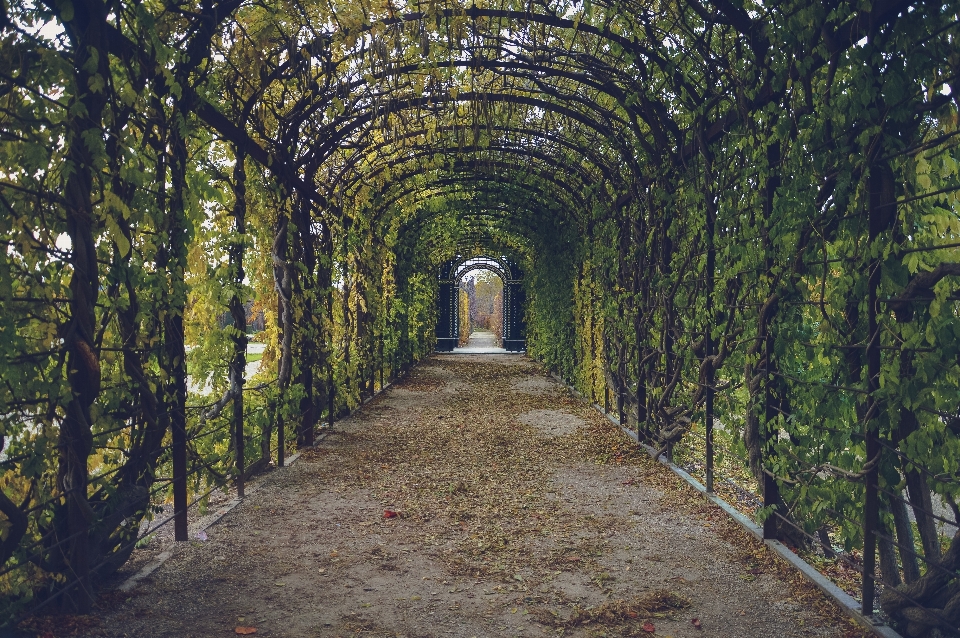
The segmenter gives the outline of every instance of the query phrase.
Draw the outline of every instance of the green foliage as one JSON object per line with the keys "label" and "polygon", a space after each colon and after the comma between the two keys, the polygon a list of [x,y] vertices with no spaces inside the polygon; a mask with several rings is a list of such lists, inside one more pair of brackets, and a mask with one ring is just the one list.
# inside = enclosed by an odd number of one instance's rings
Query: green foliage
{"label": "green foliage", "polygon": [[[0,557],[12,570],[0,576],[7,615],[55,591],[75,572],[50,538],[89,538],[69,509],[88,506],[98,522],[119,507],[131,508],[124,522],[96,527],[96,541],[69,541],[109,571],[124,562],[138,528],[171,493],[171,430],[182,420],[188,434],[189,499],[238,479],[236,441],[244,441],[244,466],[261,467],[277,457],[277,432],[283,425],[286,446],[306,443],[314,428],[353,409],[388,380],[434,351],[439,266],[452,258],[503,257],[523,270],[528,353],[597,402],[618,401],[648,441],[696,466],[694,438],[704,433],[708,387],[715,388],[719,468],[746,482],[776,475],[791,522],[807,533],[826,528],[844,548],[861,547],[863,482],[869,432],[886,443],[878,460],[880,488],[893,492],[912,469],[924,467],[926,489],[950,505],[959,498],[960,321],[955,267],[959,261],[956,6],[917,4],[896,16],[862,2],[609,5],[561,1],[542,8],[511,0],[415,6],[401,19],[390,2],[268,2],[255,5],[115,3],[106,16],[77,0],[59,3],[8,2],[0,49],[0,435],[3,445]],[[245,379],[247,332],[235,314],[264,317],[260,365]],[[80,29],[78,14],[97,22],[97,29]]]}

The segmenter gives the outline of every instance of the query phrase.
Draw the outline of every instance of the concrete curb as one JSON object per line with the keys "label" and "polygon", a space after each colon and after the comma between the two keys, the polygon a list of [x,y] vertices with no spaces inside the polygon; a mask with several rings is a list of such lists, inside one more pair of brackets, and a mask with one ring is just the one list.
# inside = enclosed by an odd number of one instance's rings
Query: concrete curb
{"label": "concrete curb", "polygon": [[[762,527],[715,494],[709,493],[703,485],[685,471],[662,456],[659,461],[696,490],[706,499],[719,507],[746,530],[795,568],[809,581],[837,603],[846,614],[863,626],[883,638],[903,638],[899,633],[884,623],[863,614],[857,601],[778,540],[763,539]],[[608,413],[599,405],[588,401],[572,386],[558,376],[551,373],[552,377],[577,397],[589,404],[632,439],[644,448],[651,457],[656,456],[657,450],[639,441],[638,434],[621,425],[618,418]]]}

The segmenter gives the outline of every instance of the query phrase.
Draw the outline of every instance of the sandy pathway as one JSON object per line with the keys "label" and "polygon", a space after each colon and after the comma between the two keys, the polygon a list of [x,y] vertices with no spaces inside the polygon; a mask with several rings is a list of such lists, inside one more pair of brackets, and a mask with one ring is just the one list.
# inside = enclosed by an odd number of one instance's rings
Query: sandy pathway
{"label": "sandy pathway", "polygon": [[[99,635],[148,637],[229,636],[239,627],[255,627],[262,637],[357,636],[636,636],[710,637],[861,636],[827,601],[681,483],[668,470],[629,448],[626,438],[597,413],[572,398],[525,357],[505,355],[450,356],[433,357],[349,419],[293,465],[267,477],[258,491],[208,531],[209,540],[181,544],[168,562],[102,618]],[[400,514],[384,519],[385,508]]]}

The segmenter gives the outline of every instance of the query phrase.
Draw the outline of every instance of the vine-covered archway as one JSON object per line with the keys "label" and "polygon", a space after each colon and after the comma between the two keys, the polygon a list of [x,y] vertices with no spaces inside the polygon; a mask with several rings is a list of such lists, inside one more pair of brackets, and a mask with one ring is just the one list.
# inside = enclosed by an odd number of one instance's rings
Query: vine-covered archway
{"label": "vine-covered archway", "polygon": [[[10,0],[0,3],[0,469],[0,580],[4,613],[14,614],[36,601],[89,610],[97,583],[128,559],[142,522],[169,499],[178,538],[186,539],[186,507],[219,486],[237,485],[312,437],[446,342],[448,268],[463,255],[507,255],[513,288],[510,349],[523,349],[597,405],[609,406],[639,438],[688,467],[713,491],[731,481],[756,495],[767,535],[847,557],[856,567],[864,611],[872,615],[881,590],[888,615],[929,628],[960,621],[960,594],[927,578],[944,560],[939,523],[955,525],[960,514],[960,294],[958,3],[915,0],[584,2],[568,0],[396,1],[208,0],[170,4],[98,0]],[[257,374],[246,373],[250,340],[264,343]],[[263,317],[263,331],[248,330],[252,315]]]}
{"label": "vine-covered archway", "polygon": [[440,352],[453,351],[460,339],[460,282],[465,274],[474,269],[486,269],[496,274],[503,283],[503,318],[501,339],[505,350],[509,352],[519,352],[525,350],[526,326],[524,317],[525,309],[525,296],[522,271],[519,266],[505,257],[495,257],[480,255],[469,257],[459,256],[446,262],[440,266],[437,306],[436,349]]}

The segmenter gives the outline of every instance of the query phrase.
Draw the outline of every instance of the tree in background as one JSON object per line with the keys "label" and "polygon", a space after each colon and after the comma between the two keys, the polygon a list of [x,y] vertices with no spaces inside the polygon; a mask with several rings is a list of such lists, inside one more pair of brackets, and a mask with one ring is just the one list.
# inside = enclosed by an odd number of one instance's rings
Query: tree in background
{"label": "tree in background", "polygon": [[470,273],[465,280],[465,286],[469,299],[469,309],[470,323],[473,328],[492,331],[497,335],[499,341],[502,337],[502,299],[503,283],[499,277],[490,271],[483,270]]}
{"label": "tree in background", "polygon": [[471,312],[470,293],[473,289],[473,280],[468,280],[469,288],[460,287],[458,291],[459,297],[459,334],[458,347],[466,346],[472,331],[471,320]]}
{"label": "tree in background", "polygon": [[503,346],[503,303],[502,284],[499,292],[495,294],[493,302],[494,311],[490,318],[490,328],[496,337],[498,345],[501,347]]}

